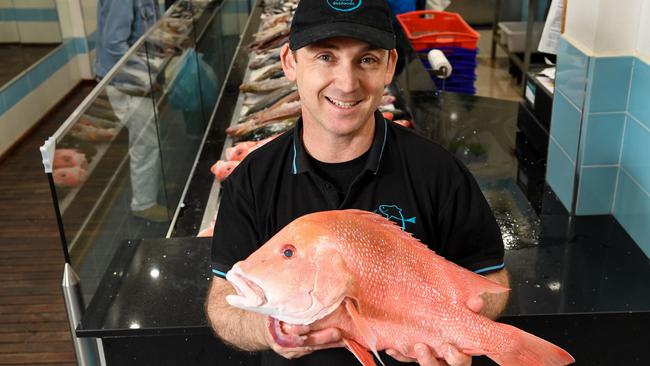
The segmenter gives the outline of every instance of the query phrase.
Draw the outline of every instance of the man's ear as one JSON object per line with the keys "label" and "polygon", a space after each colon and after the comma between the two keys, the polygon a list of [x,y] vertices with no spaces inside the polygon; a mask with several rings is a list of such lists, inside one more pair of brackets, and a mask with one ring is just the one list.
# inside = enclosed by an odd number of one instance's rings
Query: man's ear
{"label": "man's ear", "polygon": [[395,73],[398,56],[396,49],[391,49],[393,50],[389,50],[389,55],[387,71],[385,76],[385,80],[384,85],[388,85],[391,83]]}
{"label": "man's ear", "polygon": [[295,55],[290,49],[288,43],[282,46],[280,53],[281,64],[286,77],[288,79],[291,81],[296,81],[296,62]]}

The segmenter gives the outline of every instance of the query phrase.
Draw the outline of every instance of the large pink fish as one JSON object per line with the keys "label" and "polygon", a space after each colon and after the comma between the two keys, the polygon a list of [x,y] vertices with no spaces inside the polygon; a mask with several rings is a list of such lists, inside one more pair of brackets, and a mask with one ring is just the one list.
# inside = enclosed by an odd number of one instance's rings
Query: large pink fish
{"label": "large pink fish", "polygon": [[503,366],[565,365],[575,361],[566,351],[542,339],[512,326],[496,322],[475,313],[467,307],[468,300],[484,293],[501,293],[508,289],[442,258],[387,219],[375,214],[358,210],[318,212],[298,218],[284,228],[245,260],[235,264],[226,277],[237,291],[237,295],[229,295],[226,300],[232,306],[268,315],[270,319],[269,328],[277,343],[284,346],[300,346],[302,341],[298,336],[285,334],[281,322],[293,324],[311,324],[319,320],[318,326],[339,327],[347,348],[366,366],[375,365],[369,350],[379,357],[377,351],[391,348],[415,359],[414,345],[419,342],[426,343],[441,356],[450,344],[468,355],[485,355]]}

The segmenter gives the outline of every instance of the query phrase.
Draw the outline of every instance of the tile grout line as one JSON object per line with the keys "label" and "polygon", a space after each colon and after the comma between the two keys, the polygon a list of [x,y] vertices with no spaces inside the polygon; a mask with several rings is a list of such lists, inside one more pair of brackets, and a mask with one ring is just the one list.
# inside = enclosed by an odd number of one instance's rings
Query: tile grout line
{"label": "tile grout line", "polygon": [[620,179],[620,175],[622,168],[623,170],[622,159],[623,151],[625,139],[625,135],[627,128],[628,119],[631,117],[631,113],[629,113],[629,108],[632,85],[634,72],[636,65],[636,59],[632,57],[632,65],[630,69],[630,75],[629,80],[628,91],[626,101],[626,107],[624,124],[621,138],[621,142],[619,151],[618,166],[618,170],[614,190],[614,198],[612,203],[611,212],[613,215],[616,207],[616,203],[618,195],[618,187]]}
{"label": "tile grout line", "polygon": [[638,124],[644,129],[649,132],[650,132],[650,127],[647,126],[643,123],[631,113],[627,112],[627,116],[628,116]]}
{"label": "tile grout line", "polygon": [[565,100],[575,109],[579,112],[581,113],[584,111],[581,109],[575,104],[573,102],[563,91],[558,88],[556,88],[559,94],[564,97]]}
{"label": "tile grout line", "polygon": [[636,184],[639,189],[650,199],[650,192],[649,192],[624,168],[622,166],[621,169],[632,182]]}
{"label": "tile grout line", "polygon": [[565,157],[569,159],[569,160],[575,168],[575,163],[564,149],[559,143],[553,136],[550,136],[550,137],[554,143],[555,142],[556,144],[564,155],[565,155]]}
{"label": "tile grout line", "polygon": [[582,168],[612,168],[620,166],[617,164],[602,164],[600,165],[582,165]]}

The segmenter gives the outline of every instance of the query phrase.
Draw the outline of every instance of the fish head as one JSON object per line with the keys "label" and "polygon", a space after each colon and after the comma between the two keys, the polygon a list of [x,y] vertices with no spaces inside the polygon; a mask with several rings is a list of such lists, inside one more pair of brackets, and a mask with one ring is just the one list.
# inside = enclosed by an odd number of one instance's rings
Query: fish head
{"label": "fish head", "polygon": [[236,290],[238,295],[229,295],[226,300],[231,306],[260,313],[290,324],[310,324],[328,315],[336,310],[346,297],[351,295],[353,279],[345,264],[342,255],[332,241],[327,229],[299,219],[293,222],[279,232],[245,260],[235,264],[226,277]]}

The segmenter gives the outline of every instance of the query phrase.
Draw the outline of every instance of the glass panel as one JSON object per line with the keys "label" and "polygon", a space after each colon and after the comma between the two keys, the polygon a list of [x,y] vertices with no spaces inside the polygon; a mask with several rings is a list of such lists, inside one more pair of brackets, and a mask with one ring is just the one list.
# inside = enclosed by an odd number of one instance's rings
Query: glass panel
{"label": "glass panel", "polygon": [[157,238],[165,235],[171,217],[164,208],[167,204],[163,189],[160,147],[151,91],[151,83],[144,49],[132,53],[90,103],[85,107],[66,133],[60,136],[57,141],[53,173],[73,267],[81,278],[82,291],[86,301],[91,297],[117,247],[122,240],[134,238]]}
{"label": "glass panel", "polygon": [[173,214],[180,201],[186,183],[202,140],[208,120],[203,116],[197,62],[197,55],[194,45],[195,24],[197,20],[203,18],[203,6],[194,7],[188,2],[177,2],[172,11],[171,16],[163,19],[155,30],[147,37],[145,44],[151,79],[155,82],[154,97],[162,159],[164,185],[168,206]]}
{"label": "glass panel", "polygon": [[[90,95],[57,133],[53,172],[58,205],[62,214],[63,225],[73,267],[79,276],[85,304],[89,304],[102,280],[118,274],[105,273],[118,248],[127,240],[165,237],[170,228],[173,215],[179,204],[207,125],[239,39],[239,11],[248,7],[234,7],[232,14],[223,14],[229,3],[178,1],[166,14],[127,54]],[[224,32],[226,21],[230,22],[228,33]],[[195,36],[200,36],[197,46]]]}

